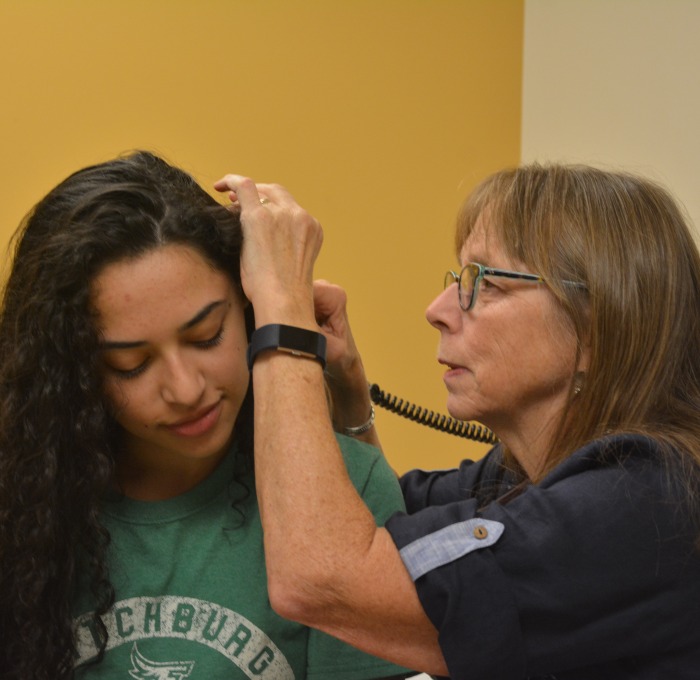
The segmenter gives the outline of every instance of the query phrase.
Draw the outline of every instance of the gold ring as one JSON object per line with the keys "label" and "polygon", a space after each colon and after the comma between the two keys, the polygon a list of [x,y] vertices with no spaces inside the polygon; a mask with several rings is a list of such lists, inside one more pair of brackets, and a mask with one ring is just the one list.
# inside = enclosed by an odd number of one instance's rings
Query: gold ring
{"label": "gold ring", "polygon": [[263,205],[270,203],[270,199],[266,197],[262,197],[264,198],[260,198],[260,204]]}

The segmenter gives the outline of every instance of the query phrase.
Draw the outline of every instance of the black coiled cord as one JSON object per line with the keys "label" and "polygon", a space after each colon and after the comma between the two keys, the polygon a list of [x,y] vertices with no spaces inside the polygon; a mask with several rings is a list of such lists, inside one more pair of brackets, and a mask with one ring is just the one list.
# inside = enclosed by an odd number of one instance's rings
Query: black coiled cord
{"label": "black coiled cord", "polygon": [[385,392],[376,384],[370,384],[370,398],[374,404],[415,422],[421,423],[437,430],[482,443],[495,444],[498,440],[494,433],[483,425],[457,420],[453,418],[416,405]]}

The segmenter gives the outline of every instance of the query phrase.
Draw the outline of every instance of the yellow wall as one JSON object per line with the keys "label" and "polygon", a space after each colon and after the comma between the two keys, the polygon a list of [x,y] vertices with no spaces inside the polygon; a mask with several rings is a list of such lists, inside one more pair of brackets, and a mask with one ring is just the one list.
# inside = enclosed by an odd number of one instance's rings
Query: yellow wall
{"label": "yellow wall", "polygon": [[[443,411],[444,390],[434,358],[438,334],[423,319],[424,308],[440,287],[444,270],[453,264],[452,225],[456,209],[472,185],[486,173],[519,160],[523,0],[295,0],[166,0],[61,0],[0,0],[0,137],[1,163],[0,244],[3,249],[21,216],[48,190],[72,170],[136,147],[153,149],[194,174],[206,187],[227,170],[283,183],[324,223],[326,240],[316,273],[348,288],[354,328],[371,379],[387,390]],[[416,465],[443,467],[482,453],[485,447],[430,431],[381,411],[377,418],[390,462],[400,471]]]}

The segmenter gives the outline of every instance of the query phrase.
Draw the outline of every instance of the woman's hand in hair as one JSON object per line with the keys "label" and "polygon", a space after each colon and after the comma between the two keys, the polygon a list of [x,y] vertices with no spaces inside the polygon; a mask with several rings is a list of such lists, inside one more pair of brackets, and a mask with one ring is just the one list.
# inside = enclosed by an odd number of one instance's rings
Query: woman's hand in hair
{"label": "woman's hand in hair", "polygon": [[227,192],[232,201],[237,201],[240,206],[244,241],[241,259],[241,278],[245,294],[254,306],[257,325],[280,323],[315,329],[313,302],[313,267],[323,241],[323,233],[319,222],[300,206],[283,186],[272,184],[257,184],[248,178],[230,173],[214,184],[218,191]]}

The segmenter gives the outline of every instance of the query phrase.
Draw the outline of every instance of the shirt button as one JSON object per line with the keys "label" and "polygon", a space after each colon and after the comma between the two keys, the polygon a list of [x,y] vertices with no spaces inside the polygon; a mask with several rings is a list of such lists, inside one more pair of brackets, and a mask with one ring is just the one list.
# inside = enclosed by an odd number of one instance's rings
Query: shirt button
{"label": "shirt button", "polygon": [[473,530],[473,536],[477,539],[481,540],[485,539],[488,535],[488,530],[482,525],[477,525]]}

